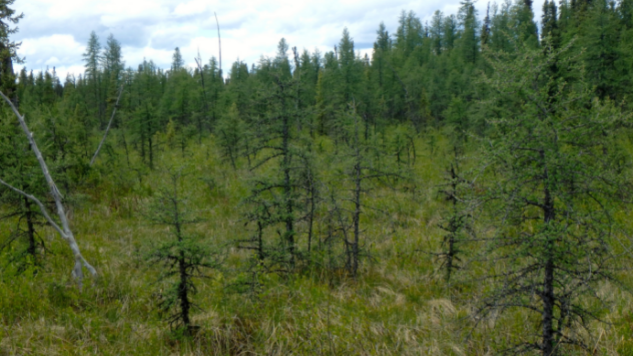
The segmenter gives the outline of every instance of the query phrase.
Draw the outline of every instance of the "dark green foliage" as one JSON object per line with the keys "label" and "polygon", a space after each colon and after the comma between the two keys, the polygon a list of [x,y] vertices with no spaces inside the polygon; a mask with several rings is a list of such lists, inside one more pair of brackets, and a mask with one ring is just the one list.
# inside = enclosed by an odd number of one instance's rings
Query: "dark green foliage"
{"label": "dark green foliage", "polygon": [[119,42],[111,34],[108,38],[101,58],[102,62],[104,82],[104,90],[106,105],[105,112],[108,117],[114,108],[114,107],[123,78],[122,77],[124,67],[124,63],[122,59],[121,47]]}
{"label": "dark green foliage", "polygon": [[486,12],[486,15],[484,19],[480,35],[480,39],[482,46],[487,45],[490,39],[491,24],[490,11],[490,3],[489,2],[487,8]]}
{"label": "dark green foliage", "polygon": [[[43,263],[45,244],[39,231],[43,220],[38,208],[30,200],[7,189],[0,188],[0,203],[7,208],[0,215],[0,219],[4,220],[11,219],[16,222],[10,229],[4,239],[0,241],[0,255],[6,258],[0,265],[2,269],[6,271],[8,267],[20,273],[33,267],[41,267]],[[43,178],[38,164],[29,148],[28,142],[23,140],[14,117],[5,112],[0,120],[0,171],[0,179],[24,191],[28,191],[39,196],[45,195],[47,186]]]}
{"label": "dark green foliage", "polygon": [[179,47],[176,47],[173,54],[172,59],[171,72],[176,72],[184,68],[184,61],[180,52],[180,51]]}
{"label": "dark green foliage", "polygon": [[444,214],[443,219],[439,226],[445,233],[442,243],[442,249],[437,255],[441,263],[440,268],[444,270],[446,283],[450,283],[452,275],[462,267],[460,264],[464,258],[464,245],[471,240],[472,224],[471,208],[468,204],[467,192],[469,188],[469,184],[462,176],[459,165],[461,156],[458,148],[454,148],[454,158],[446,172],[445,182],[440,189],[441,197],[448,202],[447,210]]}
{"label": "dark green foliage", "polygon": [[10,40],[9,36],[17,32],[19,28],[11,26],[16,25],[23,17],[23,14],[16,15],[15,10],[11,8],[15,0],[2,0],[0,3],[0,90],[11,99],[15,101],[15,95],[16,85],[15,83],[16,77],[13,70],[13,62],[21,63],[22,59],[17,54],[17,50],[21,44]]}
{"label": "dark green foliage", "polygon": [[135,79],[130,90],[129,107],[132,116],[130,124],[132,132],[135,138],[135,148],[138,150],[143,161],[148,163],[150,168],[154,168],[154,158],[157,144],[154,136],[166,122],[158,116],[160,102],[164,89],[164,74],[156,68],[153,62],[145,62],[139,66],[138,70],[135,74]]}
{"label": "dark green foliage", "polygon": [[622,74],[622,69],[616,65],[616,61],[620,58],[619,49],[620,36],[621,34],[620,25],[617,19],[617,13],[607,0],[597,0],[592,2],[592,6],[588,10],[587,19],[583,24],[580,42],[585,49],[584,57],[587,64],[587,77],[591,85],[595,86],[596,94],[601,98],[619,99],[624,91],[620,87],[620,81]]}
{"label": "dark green foliage", "polygon": [[102,85],[103,77],[100,70],[101,56],[101,45],[97,36],[93,30],[90,35],[86,50],[86,51],[83,55],[85,63],[85,73],[84,80],[86,81],[86,85],[90,88],[86,93],[86,102],[88,109],[92,115],[90,116],[96,116],[99,128],[105,128],[105,115],[104,108],[102,103],[103,99],[103,94]]}
{"label": "dark green foliage", "polygon": [[459,22],[461,29],[461,34],[459,42],[459,46],[462,61],[466,64],[472,64],[476,63],[479,51],[479,38],[477,33],[479,26],[477,19],[477,13],[474,6],[474,3],[469,0],[462,2],[458,15]]}
{"label": "dark green foliage", "polygon": [[560,44],[560,30],[558,24],[558,19],[557,6],[555,2],[546,0],[543,5],[542,25],[541,32],[543,38],[551,37],[550,42],[553,47],[559,48]]}
{"label": "dark green foliage", "polygon": [[539,44],[538,33],[538,29],[536,24],[534,21],[534,15],[532,7],[532,0],[527,0],[520,4],[516,4],[513,9],[514,25],[517,38],[520,42],[532,48],[536,48]]}
{"label": "dark green foliage", "polygon": [[483,147],[485,175],[495,178],[481,184],[491,225],[496,228],[487,252],[492,260],[508,260],[513,262],[497,266],[491,277],[495,279],[497,285],[483,301],[481,312],[486,314],[494,310],[522,308],[540,317],[540,333],[523,337],[520,345],[512,353],[535,348],[546,356],[564,354],[568,344],[588,348],[578,330],[597,317],[600,307],[591,307],[585,300],[598,297],[594,291],[599,282],[618,279],[614,272],[620,263],[613,259],[613,232],[621,227],[614,218],[632,192],[624,172],[630,170],[630,159],[617,144],[618,127],[631,118],[609,102],[594,98],[589,86],[582,80],[572,83],[549,76],[553,61],[559,66],[583,72],[567,48],[552,50],[545,55],[539,50],[523,49],[514,60],[503,54],[496,54],[491,62],[493,73],[485,79],[492,90],[492,100],[486,103],[490,119],[491,129]]}
{"label": "dark green foliage", "polygon": [[250,152],[246,152],[247,146],[245,141],[249,139],[250,134],[247,132],[244,121],[240,117],[239,110],[238,112],[237,107],[234,103],[225,115],[223,115],[217,123],[215,129],[215,133],[217,137],[218,143],[222,151],[223,158],[227,161],[230,162],[233,169],[237,169],[238,159],[245,154],[250,158]]}
{"label": "dark green foliage", "polygon": [[[252,143],[245,154],[254,156],[252,170],[264,173],[255,177],[252,187],[252,193],[248,200],[254,211],[248,216],[257,227],[256,239],[247,248],[256,249],[258,258],[269,257],[273,270],[293,271],[299,256],[297,222],[300,216],[299,199],[301,185],[299,181],[304,169],[305,153],[303,149],[303,143],[297,128],[299,113],[294,105],[296,92],[293,87],[297,83],[286,78],[284,61],[280,54],[276,59],[278,67],[270,73],[275,86],[271,96],[264,96],[258,106],[265,110],[262,117],[253,122],[258,130],[249,137]],[[272,247],[267,252],[262,239],[264,230],[278,229],[279,243],[267,243]],[[266,168],[273,166],[271,174],[266,174]],[[285,44],[282,39],[280,48]]]}
{"label": "dark green foliage", "polygon": [[[345,144],[332,158],[336,165],[336,175],[329,188],[332,193],[329,204],[330,208],[328,226],[328,232],[325,245],[331,254],[333,242],[338,241],[343,244],[344,258],[344,268],[350,276],[355,278],[358,274],[362,262],[369,259],[369,250],[366,246],[362,218],[370,207],[367,201],[370,192],[380,186],[390,186],[394,187],[393,183],[405,177],[402,173],[407,167],[401,164],[405,162],[410,164],[414,158],[414,148],[409,145],[406,138],[396,131],[395,136],[397,146],[393,156],[386,155],[380,144],[378,135],[364,135],[362,123],[355,106],[351,103],[347,113],[339,119],[338,126],[342,140]],[[393,158],[397,158],[397,166],[392,166]]]}

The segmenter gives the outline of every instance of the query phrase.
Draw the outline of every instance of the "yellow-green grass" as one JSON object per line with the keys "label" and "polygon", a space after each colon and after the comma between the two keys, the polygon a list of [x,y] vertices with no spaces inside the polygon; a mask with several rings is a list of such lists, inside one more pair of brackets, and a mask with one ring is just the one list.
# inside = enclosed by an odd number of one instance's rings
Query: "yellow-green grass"
{"label": "yellow-green grass", "polygon": [[[480,320],[474,312],[478,297],[495,282],[484,277],[488,265],[464,258],[469,270],[458,272],[450,286],[446,284],[434,253],[440,249],[443,233],[438,227],[445,204],[438,192],[450,155],[446,138],[439,132],[429,132],[416,142],[417,160],[414,169],[415,191],[394,191],[385,187],[365,196],[370,207],[362,217],[363,245],[373,257],[364,261],[357,279],[348,278],[341,271],[312,267],[290,276],[263,275],[259,281],[264,285],[258,295],[236,292],[235,283],[245,273],[249,252],[237,249],[233,241],[250,233],[242,214],[248,207],[240,203],[248,194],[249,171],[244,163],[236,172],[221,159],[212,137],[199,144],[192,141],[184,157],[178,148],[156,152],[157,169],[140,173],[128,168],[122,153],[108,166],[103,159],[69,205],[72,227],[85,257],[98,269],[98,279],[88,279],[80,292],[70,276],[72,260],[69,250],[51,228],[41,228],[48,249],[43,269],[16,274],[6,269],[0,278],[0,355],[492,355],[512,342],[538,333],[539,317],[521,310],[508,310]],[[200,328],[193,340],[172,334],[156,309],[163,284],[157,282],[159,266],[146,264],[144,256],[156,242],[169,238],[166,227],[152,224],[143,216],[152,191],[166,179],[164,167],[188,166],[183,188],[190,194],[190,209],[204,221],[189,228],[201,235],[204,242],[225,252],[224,268],[207,272],[209,278],[199,279],[193,320]],[[590,322],[590,334],[580,330],[591,347],[588,353],[579,349],[576,354],[633,355],[633,314],[630,294],[605,281],[596,291],[613,304],[601,316],[606,323]],[[0,238],[4,238],[17,221],[0,220]],[[470,148],[464,166],[476,166],[476,150]],[[140,157],[132,155],[132,167],[141,167]],[[324,138],[321,146],[328,150],[332,143]],[[469,258],[478,256],[474,244]],[[428,135],[434,135],[432,153]],[[322,221],[315,226],[317,231],[324,229]],[[623,279],[631,278],[629,272],[622,272]],[[325,177],[334,173],[323,171]]]}

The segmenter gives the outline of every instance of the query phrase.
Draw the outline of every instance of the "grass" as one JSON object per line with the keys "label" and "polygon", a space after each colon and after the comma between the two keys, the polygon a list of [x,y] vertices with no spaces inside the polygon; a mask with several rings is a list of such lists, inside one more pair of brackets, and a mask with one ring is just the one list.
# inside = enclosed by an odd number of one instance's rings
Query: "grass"
{"label": "grass", "polygon": [[[71,224],[85,257],[98,269],[99,279],[89,280],[80,292],[70,277],[72,259],[69,251],[51,228],[41,228],[48,248],[44,268],[19,274],[4,269],[0,278],[0,355],[395,355],[492,355],[515,340],[538,332],[538,320],[525,312],[513,310],[481,320],[473,313],[477,299],[492,282],[481,278],[486,270],[474,261],[469,272],[459,272],[453,285],[447,286],[433,254],[440,246],[443,232],[437,227],[445,203],[438,197],[437,188],[444,175],[447,142],[440,133],[434,133],[433,152],[427,138],[416,141],[418,157],[414,169],[416,188],[414,192],[377,191],[366,197],[375,210],[368,210],[362,220],[365,247],[373,258],[365,262],[357,279],[347,278],[342,272],[308,267],[291,276],[264,275],[260,277],[261,293],[254,295],[237,292],[236,282],[243,277],[248,253],[237,249],[231,241],[248,233],[241,214],[246,207],[239,202],[247,195],[248,169],[233,170],[220,159],[211,139],[190,145],[184,161],[178,148],[157,153],[159,166],[150,176],[136,173],[119,157],[97,167],[72,204]],[[204,235],[207,243],[224,250],[225,264],[223,270],[210,272],[208,278],[198,280],[199,291],[193,300],[198,307],[192,319],[200,328],[195,338],[187,339],[171,332],[156,310],[156,302],[162,286],[156,282],[158,270],[144,263],[143,254],[157,241],[165,237],[163,227],[152,225],[142,216],[153,190],[163,179],[160,166],[178,165],[186,161],[194,173],[186,184],[191,196],[191,205],[204,221],[191,228]],[[633,355],[633,315],[631,295],[605,282],[598,291],[613,303],[601,316],[606,323],[592,322],[585,339],[592,348],[588,353],[578,350],[576,354]],[[1,239],[17,221],[3,219],[0,223]],[[140,165],[138,157],[132,156],[132,166]]]}

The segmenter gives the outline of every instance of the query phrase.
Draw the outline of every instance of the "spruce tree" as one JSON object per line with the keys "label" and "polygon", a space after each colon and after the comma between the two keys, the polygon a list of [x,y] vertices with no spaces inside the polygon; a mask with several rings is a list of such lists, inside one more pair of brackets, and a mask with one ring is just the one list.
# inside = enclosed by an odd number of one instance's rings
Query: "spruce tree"
{"label": "spruce tree", "polygon": [[341,140],[345,143],[332,158],[335,165],[337,174],[334,179],[329,185],[331,194],[330,207],[334,220],[328,222],[332,231],[336,231],[343,245],[344,267],[350,277],[358,277],[360,265],[368,258],[367,237],[364,229],[362,216],[366,214],[369,207],[367,199],[370,192],[382,186],[395,187],[394,181],[403,178],[400,168],[406,167],[393,167],[394,156],[383,154],[381,145],[377,144],[378,135],[364,136],[362,120],[356,109],[355,103],[351,102],[348,107],[348,111],[338,119]]}
{"label": "spruce tree", "polygon": [[[605,281],[618,279],[615,270],[621,261],[614,260],[614,235],[622,226],[614,217],[633,193],[628,183],[630,163],[617,140],[620,125],[630,119],[608,101],[595,100],[590,86],[581,78],[572,84],[549,74],[553,62],[582,74],[582,69],[567,48],[547,51],[531,50],[527,44],[517,57],[498,53],[491,55],[492,74],[484,78],[492,93],[490,101],[485,102],[491,127],[482,151],[485,176],[491,178],[477,189],[484,194],[489,225],[495,228],[487,252],[491,261],[508,260],[512,263],[495,264],[491,277],[496,281],[495,286],[480,303],[482,313],[519,309],[540,319],[532,334],[525,334],[511,352],[535,350],[546,356],[566,354],[568,345],[588,346],[579,330],[596,317],[597,310],[603,301],[594,292],[596,286]],[[586,303],[597,298],[598,303]]]}
{"label": "spruce tree", "polygon": [[154,168],[154,160],[157,144],[154,136],[165,123],[160,121],[159,112],[160,99],[163,95],[163,73],[157,69],[154,63],[150,61],[145,61],[138,67],[138,71],[134,75],[135,79],[130,90],[130,107],[132,118],[130,124],[135,142],[135,146],[140,153],[142,161],[147,163],[151,170]]}
{"label": "spruce tree", "polygon": [[[247,200],[252,209],[248,216],[252,223],[257,226],[256,239],[244,241],[243,247],[257,251],[258,258],[266,258],[269,269],[285,272],[293,272],[300,255],[298,240],[300,236],[297,227],[300,214],[299,200],[300,188],[299,179],[303,164],[298,166],[302,153],[302,144],[296,124],[299,118],[299,112],[295,107],[296,83],[290,76],[288,60],[285,54],[287,50],[287,43],[282,39],[279,44],[277,55],[269,70],[261,67],[267,65],[266,61],[260,62],[260,67],[257,73],[272,81],[272,91],[258,99],[257,105],[262,109],[261,117],[252,118],[256,128],[249,140],[252,141],[245,154],[254,156],[252,170],[258,173],[252,182],[251,194]],[[263,241],[263,233],[277,228],[279,238],[277,242]],[[265,174],[265,168],[272,166],[272,174]]]}
{"label": "spruce tree", "polygon": [[238,168],[238,159],[244,154],[245,146],[244,141],[249,139],[249,134],[246,129],[244,121],[240,118],[240,114],[235,103],[228,109],[228,112],[221,117],[216,124],[215,133],[224,159],[230,163],[234,170]]}
{"label": "spruce tree", "polygon": [[172,60],[171,71],[174,72],[178,71],[184,67],[184,61],[181,54],[179,47],[176,47],[172,56]]}
{"label": "spruce tree", "polygon": [[488,3],[485,17],[483,23],[480,35],[480,39],[482,46],[487,45],[490,39],[491,26],[490,7],[490,3]]}
{"label": "spruce tree", "polygon": [[87,83],[87,87],[91,89],[87,92],[88,98],[87,104],[92,114],[97,118],[97,122],[100,129],[104,129],[105,127],[104,115],[105,111],[103,100],[102,84],[101,61],[102,54],[101,51],[101,45],[98,37],[94,31],[91,31],[85,54],[83,54],[85,65],[85,75],[84,77]]}
{"label": "spruce tree", "polygon": [[441,251],[437,255],[441,262],[440,268],[444,271],[445,282],[450,283],[454,273],[462,267],[460,263],[464,259],[465,249],[464,245],[471,240],[469,235],[472,231],[472,220],[471,211],[472,207],[469,205],[467,196],[469,187],[468,183],[464,178],[461,169],[461,163],[463,156],[460,148],[461,144],[457,143],[454,147],[453,156],[447,169],[445,178],[440,190],[440,195],[448,204],[447,210],[443,211],[442,220],[438,226],[445,232],[442,241]]}
{"label": "spruce tree", "polygon": [[21,44],[10,40],[9,36],[18,32],[18,27],[11,27],[18,23],[23,18],[23,14],[16,15],[15,10],[11,8],[15,0],[0,0],[0,90],[6,95],[16,101],[15,95],[16,85],[15,81],[16,77],[13,68],[13,62],[21,63],[22,59],[17,54],[17,50]]}
{"label": "spruce tree", "polygon": [[529,45],[533,48],[537,47],[539,43],[537,24],[534,21],[534,15],[532,6],[533,2],[532,0],[525,0],[513,6],[512,13],[515,22],[513,26],[516,37],[520,43]]}
{"label": "spruce tree", "polygon": [[431,23],[429,30],[432,43],[433,50],[436,55],[440,55],[444,49],[443,36],[443,13],[439,10],[434,13],[432,18]]}
{"label": "spruce tree", "polygon": [[192,310],[195,306],[192,299],[197,290],[194,280],[203,277],[206,269],[219,267],[219,261],[206,244],[202,244],[201,237],[188,231],[187,226],[199,222],[188,206],[190,198],[183,190],[185,176],[182,168],[168,171],[168,178],[164,184],[158,188],[147,211],[147,218],[154,223],[167,227],[169,234],[164,240],[159,242],[147,256],[148,261],[160,265],[162,270],[159,276],[159,282],[167,283],[167,287],[161,292],[159,306],[162,312],[167,314],[167,320],[173,331],[182,332],[185,336],[191,336],[196,327],[191,320]]}
{"label": "spruce tree", "polygon": [[122,59],[121,47],[119,41],[115,39],[111,33],[107,39],[106,45],[101,58],[103,70],[103,91],[106,103],[105,112],[109,117],[113,111],[119,92],[122,81],[122,75],[125,65]]}
{"label": "spruce tree", "polygon": [[620,81],[625,75],[626,68],[620,69],[616,64],[620,55],[620,41],[621,31],[615,8],[606,0],[595,0],[586,11],[587,17],[582,26],[578,46],[585,48],[583,52],[586,63],[587,75],[592,85],[596,87],[596,94],[601,98],[620,99],[622,91]]}
{"label": "spruce tree", "polygon": [[[5,220],[11,219],[10,229],[3,234],[0,243],[0,252],[5,259],[0,266],[4,271],[13,270],[20,273],[33,268],[42,268],[44,260],[45,244],[39,232],[42,221],[42,216],[35,203],[23,196],[11,191],[3,186],[0,190],[0,201],[6,210],[0,215],[0,219]],[[46,193],[46,184],[41,175],[36,159],[29,151],[29,143],[22,139],[18,128],[15,124],[13,117],[5,114],[0,120],[0,179],[23,191],[27,191],[41,196]]]}
{"label": "spruce tree", "polygon": [[464,63],[469,64],[473,64],[476,62],[479,51],[479,40],[478,31],[479,25],[477,19],[477,12],[474,6],[474,3],[469,0],[462,2],[458,14],[459,25],[461,29],[459,36],[459,48],[461,52],[461,57]]}

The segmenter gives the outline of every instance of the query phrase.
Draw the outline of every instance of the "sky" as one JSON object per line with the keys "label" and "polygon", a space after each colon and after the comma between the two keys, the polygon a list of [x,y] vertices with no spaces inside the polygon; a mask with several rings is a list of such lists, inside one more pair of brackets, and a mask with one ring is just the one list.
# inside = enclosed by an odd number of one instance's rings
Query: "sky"
{"label": "sky", "polygon": [[[17,13],[23,13],[24,17],[19,24],[19,32],[13,35],[12,40],[23,42],[17,54],[26,59],[24,66],[35,71],[55,68],[59,77],[63,79],[67,73],[81,74],[84,67],[83,56],[91,31],[95,31],[103,47],[110,33],[121,43],[123,58],[127,66],[135,68],[145,59],[152,60],[161,68],[169,68],[175,47],[179,47],[186,64],[193,68],[198,51],[206,64],[212,56],[218,57],[218,43],[215,13],[219,21],[222,40],[222,56],[223,68],[226,73],[233,62],[239,59],[249,64],[255,63],[263,56],[274,56],[279,41],[283,36],[291,47],[295,46],[301,51],[319,49],[322,53],[330,50],[339,42],[343,29],[347,27],[358,51],[370,54],[379,24],[383,21],[389,33],[395,33],[399,15],[403,10],[412,11],[424,22],[429,20],[436,9],[448,15],[457,13],[460,0],[323,0],[316,1],[266,0],[234,0],[230,1],[202,0],[17,0],[13,6]],[[480,0],[475,3],[480,17],[484,17],[487,1]],[[536,16],[540,18],[541,0],[534,1]]]}

